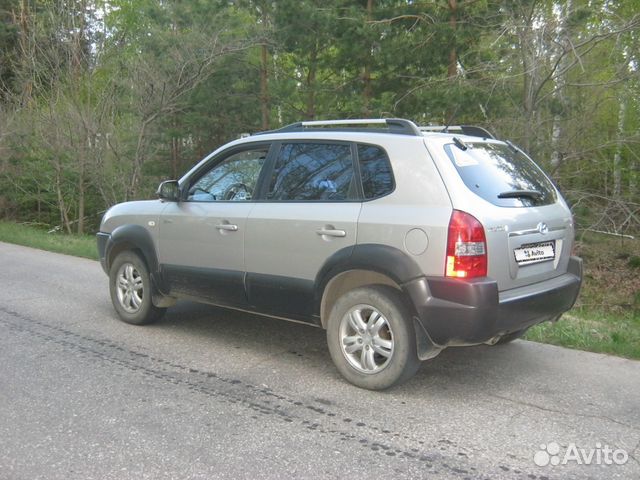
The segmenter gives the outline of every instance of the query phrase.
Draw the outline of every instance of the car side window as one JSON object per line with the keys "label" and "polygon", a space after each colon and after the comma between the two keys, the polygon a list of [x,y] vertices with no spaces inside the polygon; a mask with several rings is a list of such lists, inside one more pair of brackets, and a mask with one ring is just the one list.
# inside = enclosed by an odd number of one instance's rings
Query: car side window
{"label": "car side window", "polygon": [[358,144],[358,157],[362,182],[363,191],[365,199],[373,199],[381,197],[391,193],[394,189],[394,181],[389,159],[387,154],[381,147],[370,145]]}
{"label": "car side window", "polygon": [[341,201],[356,198],[356,189],[354,177],[351,147],[346,144],[306,143],[283,143],[275,160],[274,168],[267,195],[267,199],[271,200],[292,201]]}
{"label": "car side window", "polygon": [[233,154],[218,163],[196,180],[189,188],[187,200],[207,202],[220,201],[247,201],[252,200],[261,169],[267,156],[268,146],[257,149],[247,150]]}

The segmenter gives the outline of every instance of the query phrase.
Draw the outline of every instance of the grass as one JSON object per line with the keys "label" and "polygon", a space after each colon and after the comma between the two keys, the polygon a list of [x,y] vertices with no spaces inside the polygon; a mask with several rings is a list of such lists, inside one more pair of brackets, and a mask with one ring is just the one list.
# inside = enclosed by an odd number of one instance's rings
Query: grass
{"label": "grass", "polygon": [[545,323],[530,329],[525,338],[535,341],[595,352],[607,353],[640,360],[640,241],[588,232],[577,235],[576,254],[584,259],[584,279],[579,299],[574,309],[563,316],[557,324]]}
{"label": "grass", "polygon": [[622,316],[597,312],[584,312],[579,309],[562,315],[559,322],[554,324],[544,323],[530,329],[524,337],[528,340],[594,352],[611,354],[634,359],[640,359],[640,316]]}
{"label": "grass", "polygon": [[97,260],[98,258],[96,240],[94,236],[90,235],[70,235],[58,232],[52,233],[47,233],[47,230],[33,226],[0,221],[0,241],[17,244],[34,248]]}
{"label": "grass", "polygon": [[[547,323],[531,328],[524,338],[529,340],[583,350],[616,355],[640,360],[640,240],[620,239],[587,232],[577,238],[576,253],[584,259],[584,280],[580,297],[574,309],[566,314],[555,324]],[[96,240],[92,235],[69,235],[61,233],[50,233],[37,227],[0,221],[0,241],[18,244],[50,251],[93,259],[97,259]]]}

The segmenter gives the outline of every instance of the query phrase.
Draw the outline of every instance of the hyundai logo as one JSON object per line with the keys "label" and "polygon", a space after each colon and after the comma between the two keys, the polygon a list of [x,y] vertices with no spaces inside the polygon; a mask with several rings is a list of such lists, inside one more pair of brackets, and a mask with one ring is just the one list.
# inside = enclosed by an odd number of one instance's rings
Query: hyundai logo
{"label": "hyundai logo", "polygon": [[545,235],[548,233],[549,229],[546,223],[542,222],[540,222],[537,226],[537,231],[541,234]]}

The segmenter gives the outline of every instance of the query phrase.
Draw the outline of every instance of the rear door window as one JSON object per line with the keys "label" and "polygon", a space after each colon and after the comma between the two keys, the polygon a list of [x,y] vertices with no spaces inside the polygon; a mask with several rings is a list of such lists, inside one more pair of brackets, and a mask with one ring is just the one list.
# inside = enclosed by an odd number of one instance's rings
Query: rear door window
{"label": "rear door window", "polygon": [[354,174],[351,148],[349,144],[301,143],[283,143],[276,158],[267,196],[267,200],[282,201],[342,201],[357,198],[356,184]]}
{"label": "rear door window", "polygon": [[448,144],[444,146],[444,150],[454,165],[466,186],[472,191],[484,199],[495,205],[505,207],[524,207],[548,205],[556,202],[556,191],[552,183],[538,166],[525,155],[506,144],[481,142],[483,143],[465,143],[468,149],[464,150],[455,144]]}

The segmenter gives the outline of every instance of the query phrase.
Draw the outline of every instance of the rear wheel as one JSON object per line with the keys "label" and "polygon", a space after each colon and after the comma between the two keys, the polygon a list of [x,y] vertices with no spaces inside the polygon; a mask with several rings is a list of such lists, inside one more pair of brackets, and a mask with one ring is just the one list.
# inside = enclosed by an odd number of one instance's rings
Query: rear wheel
{"label": "rear wheel", "polygon": [[138,255],[130,251],[119,253],[110,268],[110,292],[113,305],[120,318],[126,323],[141,325],[152,323],[162,317],[167,309],[154,306],[152,302],[152,288],[149,273],[145,263]]}
{"label": "rear wheel", "polygon": [[355,289],[344,294],[335,304],[328,320],[327,331],[328,346],[333,360],[340,373],[350,382],[359,387],[374,390],[382,390],[406,380],[415,374],[420,364],[417,356],[415,334],[410,314],[400,293],[395,289],[385,286],[372,286]]}

